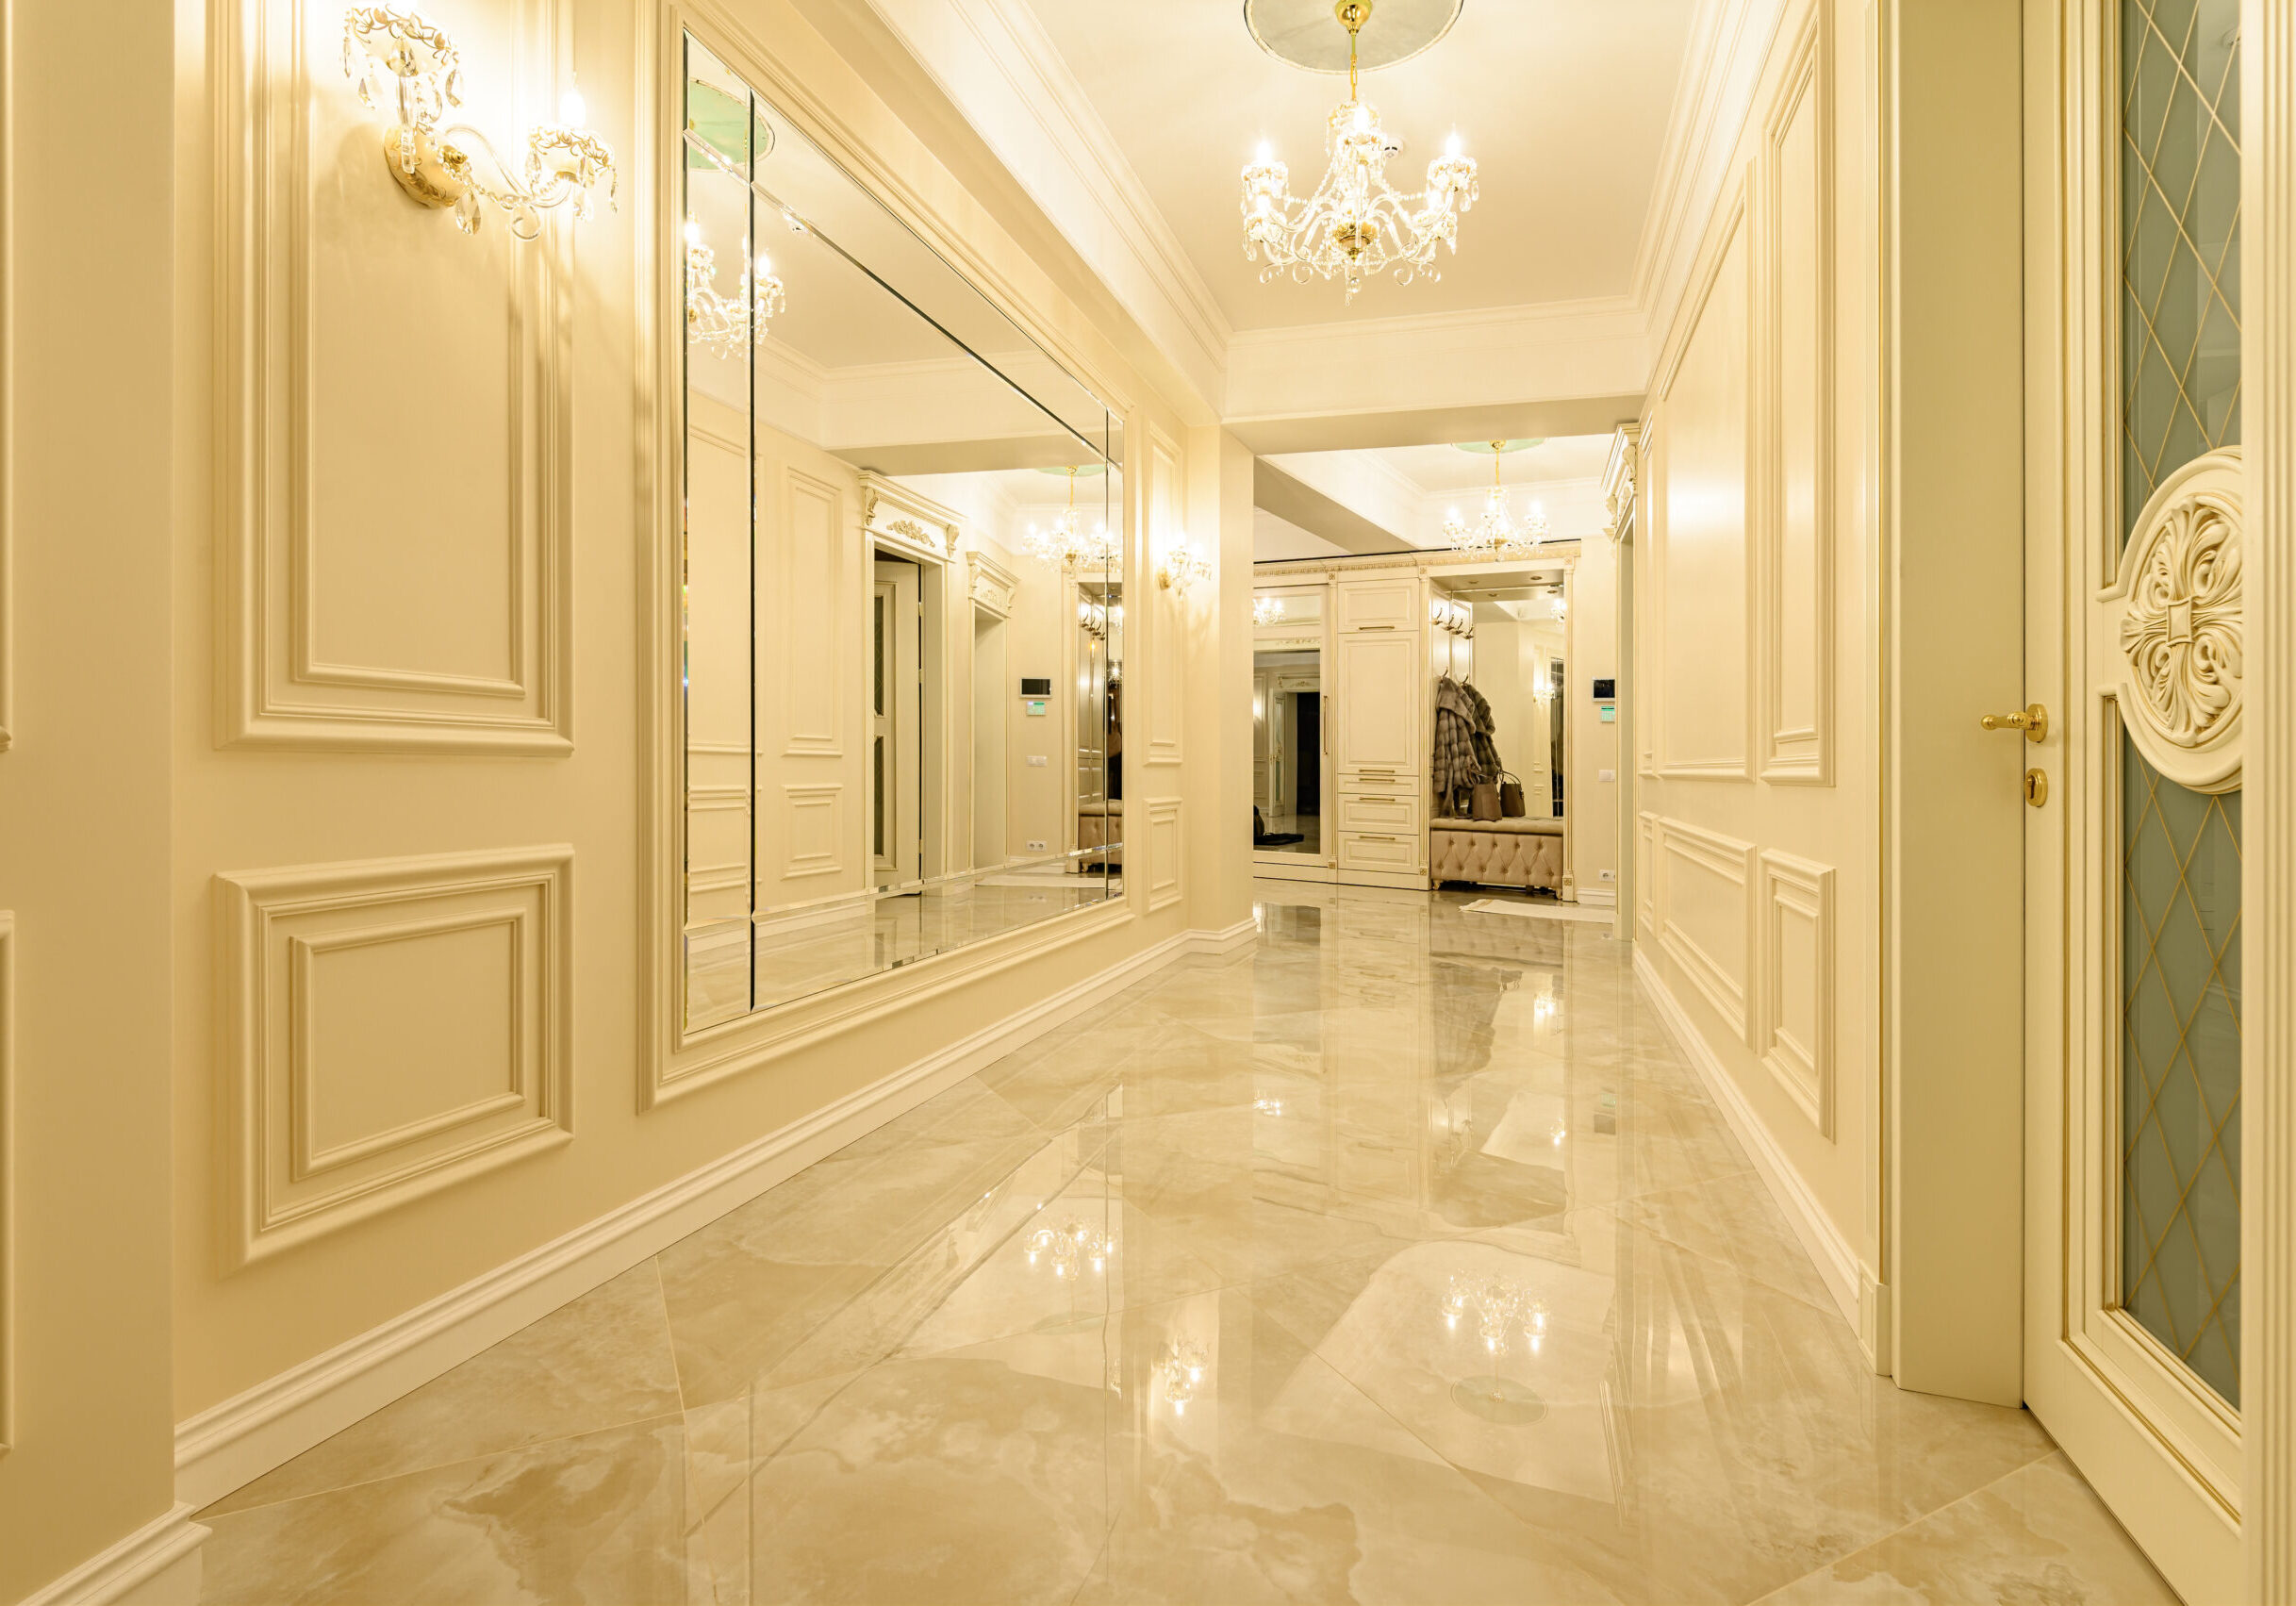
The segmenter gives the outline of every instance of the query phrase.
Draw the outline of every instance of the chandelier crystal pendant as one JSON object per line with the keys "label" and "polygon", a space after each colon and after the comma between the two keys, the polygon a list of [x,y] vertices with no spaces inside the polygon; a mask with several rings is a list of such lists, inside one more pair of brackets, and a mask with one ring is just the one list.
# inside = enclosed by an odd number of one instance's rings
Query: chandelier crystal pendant
{"label": "chandelier crystal pendant", "polygon": [[761,252],[752,271],[745,268],[737,293],[729,296],[716,290],[714,251],[702,239],[699,224],[689,219],[684,228],[687,290],[686,315],[689,334],[696,344],[727,356],[738,355],[749,341],[764,342],[769,319],[784,310],[786,296],[782,280],[772,273],[770,259]]}
{"label": "chandelier crystal pendant", "polygon": [[[614,206],[619,178],[610,149],[586,125],[586,112],[581,94],[570,89],[562,99],[559,122],[536,126],[528,135],[524,163],[516,167],[504,159],[483,132],[463,123],[440,126],[447,109],[463,102],[464,78],[457,49],[447,33],[418,12],[387,4],[353,8],[345,16],[343,64],[364,107],[396,112],[397,125],[384,131],[384,151],[389,173],[408,194],[425,207],[452,208],[458,229],[474,234],[480,224],[482,200],[505,212],[513,234],[523,241],[539,238],[543,212],[566,205],[577,220],[587,215],[592,190],[603,184],[609,206]],[[492,180],[480,175],[472,152],[483,154],[496,174]]]}
{"label": "chandelier crystal pendant", "polygon": [[1076,467],[1065,470],[1068,479],[1068,504],[1065,512],[1058,516],[1049,529],[1031,523],[1021,545],[1030,555],[1051,566],[1068,571],[1113,567],[1118,555],[1116,541],[1111,537],[1103,522],[1089,533],[1084,531],[1075,505]]}
{"label": "chandelier crystal pendant", "polygon": [[1333,12],[1349,36],[1349,96],[1327,117],[1328,171],[1314,193],[1303,200],[1291,194],[1288,170],[1263,142],[1256,161],[1243,168],[1242,209],[1247,260],[1264,261],[1261,283],[1284,273],[1300,284],[1313,277],[1343,279],[1349,303],[1366,279],[1391,271],[1402,285],[1423,273],[1438,280],[1437,253],[1445,244],[1456,254],[1459,217],[1471,208],[1478,194],[1477,163],[1461,154],[1458,137],[1452,134],[1444,156],[1429,164],[1427,189],[1419,194],[1401,194],[1387,181],[1386,165],[1402,148],[1401,140],[1385,132],[1376,108],[1359,97],[1356,44],[1373,8],[1372,0],[1339,0]]}
{"label": "chandelier crystal pendant", "polygon": [[1442,530],[1447,544],[1465,553],[1512,557],[1531,552],[1546,540],[1551,527],[1538,503],[1532,503],[1521,525],[1516,523],[1508,509],[1501,476],[1500,457],[1509,447],[1506,441],[1490,442],[1494,462],[1494,484],[1486,493],[1482,514],[1473,526],[1467,524],[1456,508],[1449,511]]}

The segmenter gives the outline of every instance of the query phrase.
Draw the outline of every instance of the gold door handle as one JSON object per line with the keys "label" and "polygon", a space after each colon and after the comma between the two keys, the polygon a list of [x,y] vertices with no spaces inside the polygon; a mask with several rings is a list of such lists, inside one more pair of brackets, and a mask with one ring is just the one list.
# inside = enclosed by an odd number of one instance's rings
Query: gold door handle
{"label": "gold door handle", "polygon": [[2023,731],[2030,742],[2040,743],[2047,734],[2049,720],[2045,706],[2036,702],[2023,710],[2003,715],[1986,715],[1981,718],[1981,727],[1986,731],[2007,730]]}

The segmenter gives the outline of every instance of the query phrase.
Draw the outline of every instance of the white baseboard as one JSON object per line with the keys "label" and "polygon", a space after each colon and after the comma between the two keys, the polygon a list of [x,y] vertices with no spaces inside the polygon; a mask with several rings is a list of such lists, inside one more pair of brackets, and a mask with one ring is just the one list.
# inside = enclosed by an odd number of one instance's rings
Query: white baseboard
{"label": "white baseboard", "polygon": [[851,1142],[1185,953],[1231,952],[1251,938],[1256,927],[1247,919],[1222,932],[1184,931],[999,1021],[331,1349],[186,1419],[175,1430],[176,1491],[189,1509],[203,1507],[251,1482]]}
{"label": "white baseboard", "polygon": [[209,1530],[190,1520],[193,1505],[182,1503],[24,1599],[19,1606],[196,1606],[201,1587],[200,1548]]}
{"label": "white baseboard", "polygon": [[1616,886],[1592,887],[1581,886],[1577,889],[1577,901],[1583,905],[1602,907],[1615,907],[1617,901]]}
{"label": "white baseboard", "polygon": [[1667,1029],[1694,1068],[1812,1260],[1843,1316],[1873,1354],[1861,1316],[1869,1301],[1862,1297],[1867,1279],[1852,1247],[1837,1229],[1660,974],[1646,949],[1638,943],[1634,954],[1634,969]]}

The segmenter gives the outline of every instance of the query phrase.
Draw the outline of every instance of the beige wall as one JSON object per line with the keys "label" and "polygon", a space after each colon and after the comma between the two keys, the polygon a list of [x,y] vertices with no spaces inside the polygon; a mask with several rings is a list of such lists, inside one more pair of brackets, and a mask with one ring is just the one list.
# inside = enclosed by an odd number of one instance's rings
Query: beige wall
{"label": "beige wall", "polygon": [[[0,1599],[12,1600],[169,1512],[168,1153],[170,519],[168,209],[172,63],[163,10],[45,1],[10,7],[6,116],[0,122],[11,236],[6,243],[7,465],[0,513]],[[88,69],[98,62],[110,111],[88,118]]]}
{"label": "beige wall", "polygon": [[[1875,647],[1867,608],[1875,536],[1860,454],[1869,439],[1867,339],[1871,311],[1865,8],[1839,0],[1790,7],[1733,163],[1736,178],[1706,233],[1700,265],[1663,346],[1644,424],[1643,507],[1635,542],[1638,829],[1635,928],[1641,948],[1724,1079],[1726,1100],[1842,1301],[1873,1345],[1872,1296],[1880,1277],[1874,1111],[1876,1020],[1871,934],[1878,921],[1875,827],[1879,808],[1869,673]],[[1606,616],[1579,608],[1582,632]]]}

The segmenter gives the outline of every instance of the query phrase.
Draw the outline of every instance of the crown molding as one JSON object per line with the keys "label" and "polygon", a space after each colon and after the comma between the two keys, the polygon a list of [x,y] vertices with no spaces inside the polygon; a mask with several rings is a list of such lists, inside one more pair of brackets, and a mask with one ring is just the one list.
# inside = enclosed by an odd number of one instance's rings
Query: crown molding
{"label": "crown molding", "polygon": [[1231,325],[1061,54],[1023,0],[868,0],[869,8],[1036,205],[1212,409],[1220,408]]}

